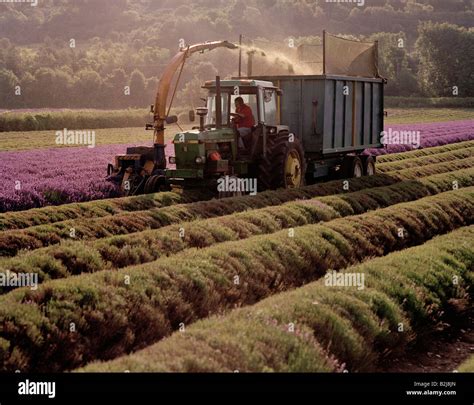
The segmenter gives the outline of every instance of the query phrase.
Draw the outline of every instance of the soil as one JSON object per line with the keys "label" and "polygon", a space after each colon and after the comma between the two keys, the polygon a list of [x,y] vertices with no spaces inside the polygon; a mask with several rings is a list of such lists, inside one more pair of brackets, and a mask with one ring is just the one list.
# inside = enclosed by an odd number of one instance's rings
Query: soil
{"label": "soil", "polygon": [[377,372],[392,372],[396,373],[415,372],[454,372],[461,363],[474,354],[474,308],[468,307],[466,303],[458,300],[452,302],[453,312],[456,312],[455,321],[450,323],[444,322],[440,324],[437,331],[426,338],[421,339],[421,342],[411,348],[402,357],[386,358],[382,360]]}

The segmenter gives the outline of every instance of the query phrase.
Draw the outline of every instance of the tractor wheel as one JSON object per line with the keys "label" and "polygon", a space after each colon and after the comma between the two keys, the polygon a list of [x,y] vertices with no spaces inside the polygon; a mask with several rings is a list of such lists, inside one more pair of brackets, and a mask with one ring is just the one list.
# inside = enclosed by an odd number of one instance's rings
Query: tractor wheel
{"label": "tractor wheel", "polygon": [[170,190],[169,186],[166,184],[166,180],[165,176],[159,175],[151,175],[147,180],[144,187],[144,193],[147,194],[155,193],[159,192],[168,191]]}
{"label": "tractor wheel", "polygon": [[357,156],[345,156],[342,166],[342,170],[341,174],[343,178],[358,178],[364,176],[364,167],[361,159]]}
{"label": "tractor wheel", "polygon": [[[218,194],[218,199],[241,196],[243,195],[243,192],[241,191],[220,191],[219,189]],[[235,176],[230,176],[229,179],[229,181],[236,181],[238,178]],[[222,180],[225,177],[221,177]]]}
{"label": "tractor wheel", "polygon": [[295,137],[291,143],[289,139],[289,132],[283,131],[276,136],[267,138],[267,152],[266,157],[263,157],[258,169],[258,185],[260,190],[284,188],[297,188],[303,186],[305,181],[306,165],[303,148],[299,139]]}
{"label": "tractor wheel", "polygon": [[375,161],[373,157],[372,156],[368,156],[365,161],[364,174],[368,176],[370,176],[375,175],[376,171]]}

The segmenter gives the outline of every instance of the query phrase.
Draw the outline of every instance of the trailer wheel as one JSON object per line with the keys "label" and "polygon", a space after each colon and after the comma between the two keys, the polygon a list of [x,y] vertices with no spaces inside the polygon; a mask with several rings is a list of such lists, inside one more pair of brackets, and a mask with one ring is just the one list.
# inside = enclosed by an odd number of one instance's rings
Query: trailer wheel
{"label": "trailer wheel", "polygon": [[144,187],[144,193],[147,194],[155,193],[163,191],[169,191],[169,188],[166,183],[166,179],[165,176],[159,175],[151,175],[147,180]]}
{"label": "trailer wheel", "polygon": [[284,188],[297,188],[303,186],[305,181],[306,165],[303,148],[300,141],[295,137],[290,143],[288,131],[283,131],[274,137],[270,137],[267,141],[267,153],[266,158],[262,158],[258,171],[258,185],[260,190]]}
{"label": "trailer wheel", "polygon": [[342,166],[342,174],[341,172],[343,178],[358,178],[364,176],[364,166],[361,159],[357,156],[345,156]]}
{"label": "trailer wheel", "polygon": [[370,176],[375,175],[376,171],[375,161],[373,157],[369,155],[365,161],[364,175]]}

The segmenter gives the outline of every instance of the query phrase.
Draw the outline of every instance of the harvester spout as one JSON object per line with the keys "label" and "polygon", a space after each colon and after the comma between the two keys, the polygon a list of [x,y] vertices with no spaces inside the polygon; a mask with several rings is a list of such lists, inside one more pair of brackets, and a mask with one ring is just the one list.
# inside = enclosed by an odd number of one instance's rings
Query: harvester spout
{"label": "harvester spout", "polygon": [[159,167],[165,169],[166,163],[164,152],[164,126],[167,116],[167,108],[166,104],[173,76],[180,66],[183,66],[187,58],[196,52],[203,52],[207,50],[212,50],[220,47],[224,47],[230,49],[236,49],[238,46],[227,41],[214,41],[189,46],[182,48],[172,59],[166,67],[160,79],[156,96],[154,111],[154,132],[155,156],[155,162]]}

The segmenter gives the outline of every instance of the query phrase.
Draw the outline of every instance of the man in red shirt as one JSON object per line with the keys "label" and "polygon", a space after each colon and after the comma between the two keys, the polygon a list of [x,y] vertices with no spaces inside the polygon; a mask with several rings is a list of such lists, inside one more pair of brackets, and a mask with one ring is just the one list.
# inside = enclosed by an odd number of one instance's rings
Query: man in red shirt
{"label": "man in red shirt", "polygon": [[245,148],[242,138],[247,137],[251,132],[252,128],[255,124],[255,121],[251,107],[245,104],[242,97],[237,97],[235,100],[235,113],[231,113],[231,117],[232,115],[238,131],[240,135],[239,140],[239,148]]}

